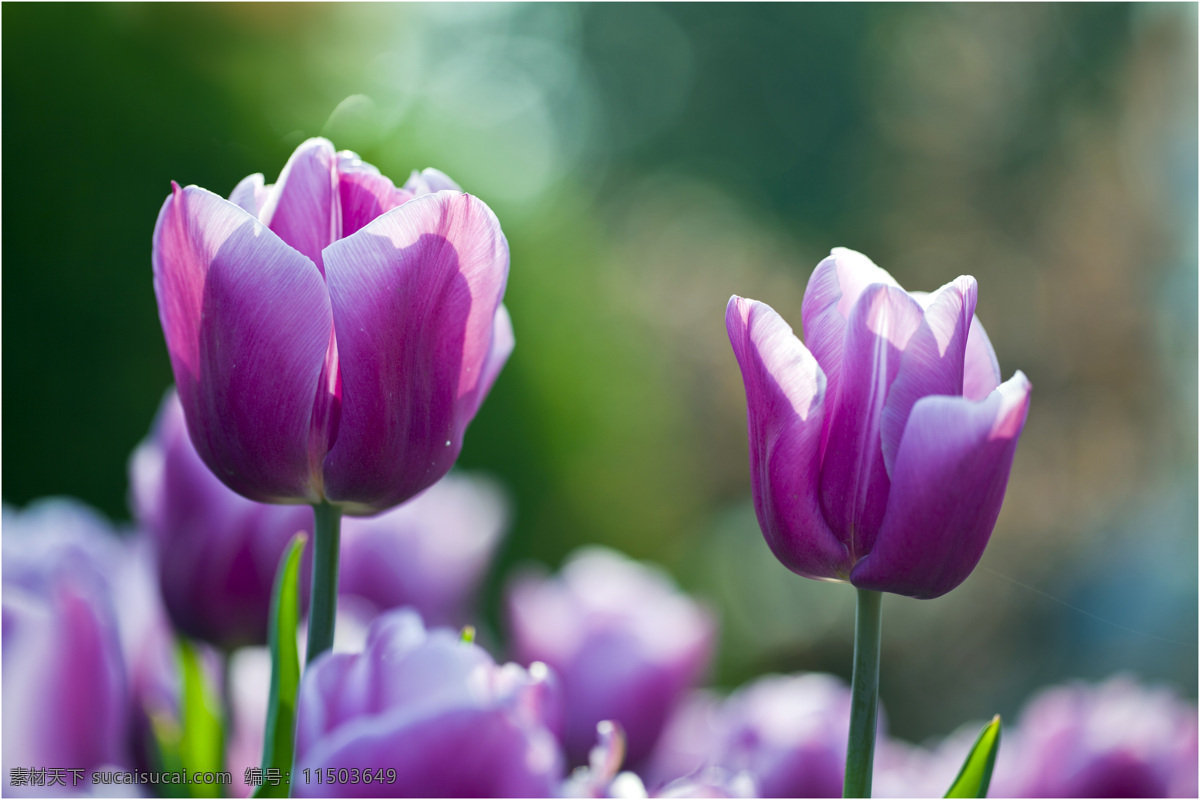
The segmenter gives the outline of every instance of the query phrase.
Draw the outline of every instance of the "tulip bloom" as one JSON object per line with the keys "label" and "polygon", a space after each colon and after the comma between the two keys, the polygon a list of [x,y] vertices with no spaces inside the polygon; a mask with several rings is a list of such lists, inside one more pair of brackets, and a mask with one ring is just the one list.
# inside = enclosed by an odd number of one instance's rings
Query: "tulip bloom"
{"label": "tulip bloom", "polygon": [[266,643],[270,600],[275,571],[293,533],[312,529],[312,511],[302,506],[279,506],[256,503],[231,491],[204,465],[189,438],[182,408],[175,392],[165,396],[151,435],[138,447],[130,461],[131,492],[135,518],[152,540],[158,587],[174,625],[185,634],[229,650],[240,646]]}
{"label": "tulip bloom", "polygon": [[367,601],[377,612],[410,605],[431,625],[461,626],[471,621],[474,596],[508,524],[508,505],[505,495],[495,483],[483,477],[455,471],[407,503],[374,518],[350,518],[343,523],[339,580],[340,597],[354,596]]}
{"label": "tulip bloom", "polygon": [[[304,671],[298,698],[295,764],[291,774],[291,790],[294,796],[538,797],[553,796],[562,778],[562,757],[551,729],[557,708],[551,676],[543,664],[524,669],[512,663],[500,668],[482,648],[462,641],[450,628],[426,631],[417,614],[401,609],[379,617],[370,628],[362,654],[325,654]],[[371,775],[353,784],[336,776]]]}
{"label": "tulip bloom", "polygon": [[159,215],[153,237],[154,287],[171,362],[191,439],[205,464],[231,489],[260,502],[331,504],[352,515],[372,514],[399,504],[440,479],[458,457],[464,432],[514,346],[510,321],[501,302],[508,274],[509,248],[495,216],[483,202],[460,191],[440,172],[417,174],[401,189],[350,152],[337,153],[325,139],[310,139],[295,151],[275,184],[265,186],[261,174],[245,178],[227,200],[196,186],[174,187]]}
{"label": "tulip bloom", "polygon": [[1124,675],[1097,685],[1074,684],[1046,689],[1027,704],[996,758],[992,795],[1006,797],[1197,797],[1198,729],[1196,706],[1179,699],[1171,690],[1143,687]]}
{"label": "tulip bloom", "polygon": [[777,313],[763,303],[734,296],[727,305],[726,326],[743,376],[747,397],[751,471],[756,514],[770,548],[786,567],[805,577],[848,581],[858,588],[925,598],[939,597],[959,585],[978,563],[999,514],[1015,450],[1027,413],[1031,384],[1020,371],[1001,385],[998,361],[980,322],[975,318],[976,282],[963,276],[930,294],[905,292],[890,275],[859,253],[838,248],[813,271],[801,306],[806,347]]}
{"label": "tulip bloom", "polygon": [[694,692],[670,721],[656,750],[649,775],[653,785],[712,768],[718,768],[729,775],[748,773],[756,782],[761,797],[840,797],[842,793],[842,773],[846,758],[846,741],[851,695],[845,684],[833,676],[813,673],[790,676],[772,675],[760,678],[721,701],[707,692]]}
{"label": "tulip bloom", "polygon": [[515,657],[522,663],[542,660],[561,676],[567,712],[565,742],[568,755],[579,764],[585,760],[596,737],[597,724],[607,719],[619,722],[627,735],[629,764],[635,765],[650,752],[670,712],[707,666],[713,646],[716,625],[707,610],[678,591],[665,574],[605,549],[592,547],[579,551],[568,560],[557,577],[546,578],[529,573],[515,580],[508,592],[508,615]]}
{"label": "tulip bloom", "polygon": [[[120,634],[110,583],[121,564],[121,544],[98,516],[80,505],[62,501],[45,501],[21,513],[3,509],[3,725],[5,794],[43,793],[21,780],[15,768],[51,767],[83,770],[83,780],[90,782],[86,774],[101,768],[128,768],[134,763],[129,747],[130,712]],[[59,793],[72,791],[72,773],[65,773],[67,783]]]}

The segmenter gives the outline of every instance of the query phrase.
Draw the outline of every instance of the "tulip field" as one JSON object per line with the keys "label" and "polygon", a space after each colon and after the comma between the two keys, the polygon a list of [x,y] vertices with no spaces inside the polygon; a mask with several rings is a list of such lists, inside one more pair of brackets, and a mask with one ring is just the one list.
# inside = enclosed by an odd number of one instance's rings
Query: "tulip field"
{"label": "tulip field", "polygon": [[4,414],[0,786],[5,797],[1196,797],[1200,789],[1197,455],[1197,22],[1195,6],[1156,4],[115,4],[6,4],[3,9]]}

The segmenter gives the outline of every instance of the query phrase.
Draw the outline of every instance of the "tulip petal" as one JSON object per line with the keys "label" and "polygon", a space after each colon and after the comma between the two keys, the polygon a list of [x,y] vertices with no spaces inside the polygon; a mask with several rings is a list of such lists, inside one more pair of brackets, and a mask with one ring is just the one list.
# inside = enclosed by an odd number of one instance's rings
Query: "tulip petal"
{"label": "tulip petal", "polygon": [[442,192],[417,198],[381,216],[356,233],[331,245],[324,251],[338,343],[342,384],[342,406],[337,439],[324,464],[326,495],[353,513],[371,513],[399,503],[428,487],[448,471],[461,450],[463,434],[494,374],[503,343],[497,336],[497,315],[508,274],[508,245],[491,210],[475,197],[453,192]]}
{"label": "tulip petal", "polygon": [[1000,511],[1017,442],[1027,416],[1031,385],[1020,371],[979,403],[956,397],[927,396],[914,405],[897,455],[885,520],[871,552],[856,564],[850,581],[859,588],[892,592],[919,598],[935,598],[957,587],[978,564]]}
{"label": "tulip petal", "polygon": [[349,151],[340,151],[338,155],[339,188],[341,215],[341,237],[349,236],[382,214],[402,204],[414,196],[412,191],[396,188],[390,179],[382,175],[377,168],[364,162],[355,154]]}
{"label": "tulip petal", "polygon": [[173,370],[192,440],[205,463],[229,487],[254,500],[272,502],[319,499],[311,487],[308,446],[311,420],[318,383],[328,347],[332,315],[325,285],[314,265],[240,207],[198,187],[175,188],[160,211],[153,239],[154,288]]}
{"label": "tulip petal", "polygon": [[414,170],[402,188],[418,196],[445,190],[461,191],[460,186],[443,172],[434,168],[427,168],[419,172]]}
{"label": "tulip petal", "polygon": [[962,396],[965,355],[977,297],[977,285],[973,277],[962,276],[918,301],[924,308],[923,320],[904,349],[899,370],[886,397],[880,431],[883,456],[888,475],[892,476],[895,456],[912,406],[920,398],[930,395]]}
{"label": "tulip petal", "polygon": [[331,143],[323,138],[312,138],[301,144],[289,159],[259,213],[259,218],[286,243],[313,261],[323,275],[322,250],[342,236],[337,164],[337,156]]}
{"label": "tulip petal", "polygon": [[997,358],[988,336],[978,318],[973,316],[966,346],[963,387],[963,396],[970,400],[981,400],[988,396],[1001,382],[1001,374]]}
{"label": "tulip petal", "polygon": [[826,394],[826,378],[814,357],[777,313],[766,304],[733,296],[727,305],[726,327],[742,373],[747,399],[751,476],[757,517],[770,549],[783,564],[800,575],[819,579],[845,577],[850,564],[847,552],[826,523],[818,502],[819,453]]}
{"label": "tulip petal", "polygon": [[848,547],[854,560],[869,552],[884,516],[890,483],[881,448],[880,430],[886,399],[901,366],[905,349],[924,319],[919,303],[899,287],[876,283],[865,289],[856,301],[846,325],[840,393],[830,411],[832,415],[821,471],[821,506],[831,527]]}
{"label": "tulip petal", "polygon": [[[809,279],[802,304],[802,318],[805,343],[827,376],[826,392],[831,404],[837,400],[841,376],[846,323],[859,296],[867,286],[878,283],[900,287],[891,275],[860,253],[844,248],[834,248],[829,256],[818,265]],[[831,415],[826,415],[825,426],[821,446],[822,458],[826,449]]]}
{"label": "tulip petal", "polygon": [[264,185],[264,176],[260,173],[255,173],[245,178],[237,184],[230,195],[229,200],[257,218],[270,195],[274,185]]}

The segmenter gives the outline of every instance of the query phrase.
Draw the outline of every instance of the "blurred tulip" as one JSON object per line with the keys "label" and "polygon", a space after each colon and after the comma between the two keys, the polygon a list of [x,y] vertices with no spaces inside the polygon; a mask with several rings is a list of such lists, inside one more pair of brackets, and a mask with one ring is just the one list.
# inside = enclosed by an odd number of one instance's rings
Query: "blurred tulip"
{"label": "blurred tulip", "polygon": [[[227,649],[265,643],[270,599],[275,572],[292,533],[312,528],[312,513],[308,508],[257,503],[240,496],[221,483],[202,462],[188,437],[181,405],[174,391],[165,396],[151,435],[136,450],[130,462],[134,515],[153,540],[159,587],[174,624],[185,634]],[[339,593],[359,596],[379,611],[409,604],[436,623],[467,623],[471,600],[507,523],[507,504],[499,488],[485,478],[453,473],[405,505],[373,518],[348,518],[342,524]]]}
{"label": "blurred tulip", "polygon": [[709,612],[677,590],[668,577],[657,569],[636,563],[613,551],[591,546],[570,557],[557,577],[549,578],[528,574],[518,577],[509,587],[507,607],[514,657],[523,664],[539,660],[551,666],[562,679],[567,712],[564,742],[572,761],[583,763],[594,741],[597,724],[603,720],[617,720],[628,735],[628,762],[634,766],[651,751],[670,712],[707,666],[714,644],[715,624]]}
{"label": "blurred tulip", "polygon": [[426,171],[401,189],[350,152],[337,153],[325,139],[310,139],[295,151],[275,184],[265,186],[261,174],[248,177],[235,188],[229,201],[198,187],[173,188],[158,217],[153,239],[154,286],[161,320],[190,435],[202,459],[224,483],[245,496],[262,502],[333,504],[354,515],[374,514],[407,500],[442,477],[458,457],[464,432],[514,346],[510,321],[501,302],[508,274],[508,245],[492,210],[439,173]]}
{"label": "blurred tulip", "polygon": [[[295,763],[290,786],[295,796],[540,797],[553,795],[562,778],[562,756],[550,727],[555,709],[554,689],[548,670],[541,664],[525,669],[511,663],[500,668],[481,647],[462,641],[451,629],[426,630],[415,612],[400,609],[378,617],[369,630],[364,652],[354,655],[334,653],[322,656],[305,670],[299,692]],[[357,784],[335,778],[341,769],[344,775],[371,775]],[[333,782],[325,778],[327,769],[335,769]]]}
{"label": "blurred tulip", "polygon": [[[20,512],[3,508],[3,564],[3,765],[6,794],[50,793],[61,794],[91,790],[88,773],[101,768],[127,768],[132,765],[129,743],[130,710],[120,635],[109,582],[120,566],[121,546],[105,521],[78,502],[49,499]],[[65,772],[65,785],[37,789],[20,783],[13,769],[52,768],[83,771],[84,781],[77,789],[72,772]]]}
{"label": "blurred tulip", "polygon": [[760,678],[722,701],[707,692],[695,692],[670,721],[646,773],[652,787],[714,766],[734,775],[745,771],[755,778],[762,797],[842,797],[851,691],[838,679],[821,673],[790,676],[773,675]]}
{"label": "blurred tulip", "polygon": [[1047,689],[1027,703],[1011,733],[1006,731],[994,771],[991,796],[1012,797],[1197,797],[1198,787],[1198,746],[1197,709],[1168,690],[1143,687],[1128,677],[1116,677],[1096,686],[1077,684]]}
{"label": "blurred tulip", "polygon": [[378,611],[407,606],[415,608],[430,625],[462,626],[472,621],[473,598],[508,524],[508,503],[499,486],[487,478],[454,471],[421,494],[397,508],[373,518],[350,518],[343,521],[339,589],[341,597],[356,596],[370,602]]}
{"label": "blurred tulip", "polygon": [[587,766],[577,767],[562,787],[561,797],[619,798],[674,797],[697,797],[726,798],[759,796],[753,776],[746,772],[734,773],[719,767],[707,767],[670,782],[652,794],[648,793],[640,776],[630,771],[619,771],[624,759],[626,744],[624,733],[618,723],[603,721],[597,725],[597,743],[590,751]]}
{"label": "blurred tulip", "polygon": [[743,376],[747,397],[751,474],[757,517],[770,548],[786,567],[809,578],[847,580],[859,588],[925,598],[939,597],[959,585],[977,565],[999,514],[1015,450],[1027,414],[1031,384],[1020,371],[1002,385],[996,354],[975,315],[976,285],[972,277],[961,277],[930,294],[904,292],[890,275],[859,253],[838,248],[813,271],[802,306],[806,348],[779,315],[765,304],[733,296],[726,309],[727,330]]}
{"label": "blurred tulip", "polygon": [[253,502],[226,488],[201,461],[188,435],[182,407],[173,390],[163,400],[151,435],[138,447],[130,461],[133,515],[153,540],[159,588],[173,623],[182,633],[229,650],[239,646],[265,643],[272,586],[277,566],[293,533],[312,529],[312,510],[301,506],[273,506]]}

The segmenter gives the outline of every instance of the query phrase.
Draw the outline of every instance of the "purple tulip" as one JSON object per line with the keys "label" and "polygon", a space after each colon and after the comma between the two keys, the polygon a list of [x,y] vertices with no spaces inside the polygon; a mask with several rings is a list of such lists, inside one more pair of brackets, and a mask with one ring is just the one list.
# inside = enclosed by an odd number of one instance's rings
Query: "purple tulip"
{"label": "purple tulip", "polygon": [[678,591],[667,576],[656,569],[633,562],[612,551],[594,547],[581,550],[567,561],[558,577],[546,578],[529,574],[515,580],[508,591],[508,615],[515,657],[522,663],[540,661],[549,664],[562,679],[567,712],[564,742],[571,760],[582,764],[595,740],[597,724],[603,720],[617,720],[627,733],[629,762],[634,766],[650,752],[671,710],[702,673],[712,653],[715,625],[710,613]]}
{"label": "purple tulip", "polygon": [[414,607],[430,625],[460,626],[471,621],[472,600],[509,521],[506,497],[494,481],[454,471],[426,491],[397,508],[373,518],[344,520],[342,531],[339,589],[341,597],[359,596],[380,611],[406,606]]}
{"label": "purple tulip", "polygon": [[120,567],[121,546],[104,521],[85,507],[70,501],[53,500],[41,502],[18,514],[5,507],[3,518],[3,763],[6,795],[45,792],[61,794],[90,790],[90,782],[76,786],[72,772],[64,772],[65,784],[45,790],[29,788],[13,770],[42,768],[83,771],[83,780],[98,768],[128,768],[132,763],[129,742],[130,709],[120,634],[109,582]]}
{"label": "purple tulip", "polygon": [[[312,512],[305,507],[264,504],[246,499],[228,488],[203,464],[188,435],[178,395],[171,391],[163,401],[152,433],[135,452],[129,465],[135,516],[153,540],[158,580],[170,617],[182,632],[226,649],[265,642],[272,585],[279,561],[293,533],[312,528]],[[507,523],[507,504],[498,487],[482,478],[453,473],[404,505],[373,518],[348,518],[341,527],[340,594],[360,596],[379,611],[410,604],[436,623],[464,624],[472,597]]]}
{"label": "purple tulip", "polygon": [[850,690],[836,677],[820,674],[807,674],[792,676],[766,675],[722,700],[702,691],[693,694],[669,723],[646,774],[652,786],[710,768],[720,768],[735,775],[746,771],[755,778],[762,797],[841,797],[850,707]]}
{"label": "purple tulip", "polygon": [[[362,654],[326,654],[306,668],[299,691],[295,762],[290,785],[294,796],[541,797],[552,795],[562,779],[562,757],[550,726],[556,706],[550,676],[543,664],[524,669],[512,663],[500,668],[481,647],[461,641],[451,629],[426,630],[415,612],[400,609],[383,615],[372,624]],[[357,772],[360,783],[349,783]]]}
{"label": "purple tulip", "polygon": [[270,599],[275,572],[292,534],[312,528],[312,511],[302,506],[281,506],[258,504],[231,491],[204,465],[188,437],[184,413],[176,394],[170,391],[163,401],[151,436],[138,447],[129,464],[135,517],[153,540],[159,588],[173,623],[183,633],[227,649],[266,642]]}
{"label": "purple tulip", "polygon": [[999,514],[1015,450],[1027,414],[1031,384],[1020,371],[1002,385],[996,354],[975,315],[975,280],[964,275],[931,294],[905,292],[890,275],[859,253],[837,248],[813,271],[801,306],[807,348],[778,314],[765,304],[734,296],[727,305],[726,326],[743,376],[747,397],[751,474],[757,517],[769,546],[784,565],[805,577],[848,581],[859,588],[925,598],[939,597],[959,585],[977,565]]}
{"label": "purple tulip", "polygon": [[199,187],[173,188],[158,217],[153,239],[154,286],[163,328],[191,439],[205,464],[230,488],[258,502],[331,503],[354,516],[375,513],[399,504],[437,481],[457,459],[465,430],[511,351],[513,340],[509,317],[501,303],[508,274],[508,245],[494,215],[482,201],[461,192],[445,176],[427,170],[401,189],[350,152],[337,153],[325,139],[311,139],[295,150],[276,183],[267,187],[259,174],[241,181],[228,201]]}
{"label": "purple tulip", "polygon": [[1023,710],[1013,731],[1006,731],[995,768],[991,795],[1008,797],[1196,797],[1198,789],[1198,735],[1196,706],[1183,702],[1169,690],[1143,688],[1127,677],[1118,677],[1096,686],[1077,684],[1049,689],[1032,699]]}

